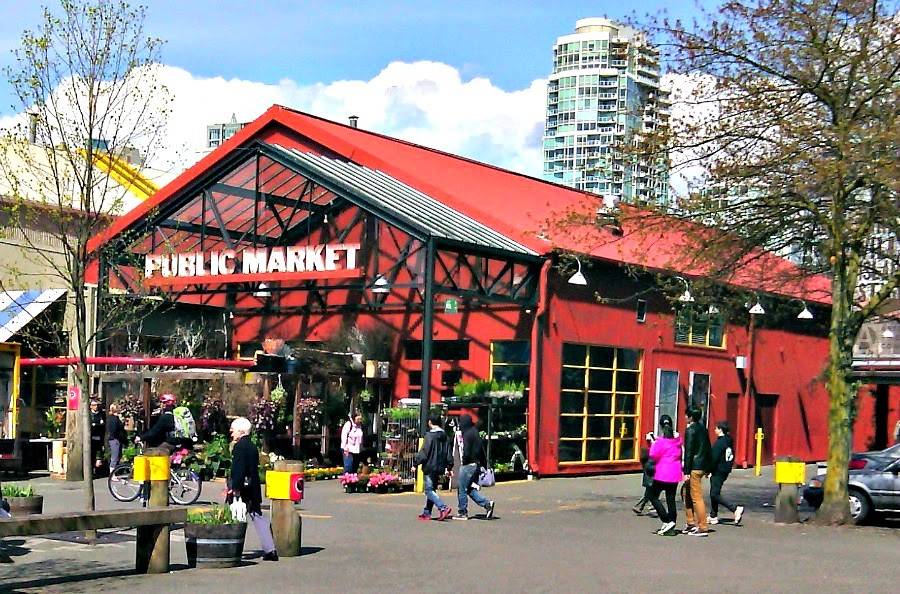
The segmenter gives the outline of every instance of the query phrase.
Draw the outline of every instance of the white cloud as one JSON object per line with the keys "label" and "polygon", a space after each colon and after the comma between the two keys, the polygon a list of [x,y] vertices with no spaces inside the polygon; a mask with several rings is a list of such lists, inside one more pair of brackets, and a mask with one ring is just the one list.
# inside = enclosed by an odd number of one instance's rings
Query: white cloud
{"label": "white cloud", "polygon": [[[179,171],[197,161],[203,154],[207,124],[229,122],[233,113],[239,122],[252,121],[273,104],[279,104],[343,123],[352,115],[359,116],[359,127],[365,129],[538,177],[542,168],[541,136],[543,131],[546,81],[537,79],[526,89],[510,92],[500,89],[482,77],[463,82],[457,69],[445,64],[425,61],[413,63],[393,62],[369,81],[354,80],[302,86],[287,78],[272,84],[237,79],[201,78],[179,68],[164,66],[157,72],[158,82],[167,87],[173,100],[165,134],[160,147],[154,150],[149,164],[158,169]],[[12,124],[14,117],[0,119],[0,127]]]}

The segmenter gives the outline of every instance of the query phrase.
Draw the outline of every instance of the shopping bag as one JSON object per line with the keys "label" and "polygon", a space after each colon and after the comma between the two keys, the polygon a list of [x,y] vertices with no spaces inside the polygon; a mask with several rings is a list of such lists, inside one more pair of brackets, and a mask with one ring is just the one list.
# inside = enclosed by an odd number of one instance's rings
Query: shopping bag
{"label": "shopping bag", "polygon": [[246,522],[247,511],[247,507],[246,505],[239,496],[235,496],[232,500],[229,506],[233,517],[240,522]]}
{"label": "shopping bag", "polygon": [[495,477],[493,469],[489,468],[482,468],[478,481],[479,485],[483,487],[489,487],[494,486],[495,482]]}

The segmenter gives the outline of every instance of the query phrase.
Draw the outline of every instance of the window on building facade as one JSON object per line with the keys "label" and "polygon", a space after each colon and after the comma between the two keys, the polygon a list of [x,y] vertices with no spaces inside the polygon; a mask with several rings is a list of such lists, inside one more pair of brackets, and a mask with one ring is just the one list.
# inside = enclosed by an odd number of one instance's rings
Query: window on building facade
{"label": "window on building facade", "polygon": [[530,367],[530,341],[525,340],[521,341],[491,341],[491,378],[499,382],[523,382],[527,385],[529,381]]}
{"label": "window on building facade", "polygon": [[690,377],[690,392],[689,406],[694,406],[700,409],[703,413],[701,421],[704,425],[708,425],[708,410],[710,391],[710,374],[691,372]]}
{"label": "window on building facade", "polygon": [[682,344],[722,348],[725,346],[724,341],[724,316],[720,313],[711,313],[704,307],[698,308],[687,305],[678,307],[675,319],[675,343]]}
{"label": "window on building facade", "polygon": [[560,463],[606,462],[637,459],[637,435],[642,354],[641,350],[569,343],[564,343],[562,355],[559,456]]}

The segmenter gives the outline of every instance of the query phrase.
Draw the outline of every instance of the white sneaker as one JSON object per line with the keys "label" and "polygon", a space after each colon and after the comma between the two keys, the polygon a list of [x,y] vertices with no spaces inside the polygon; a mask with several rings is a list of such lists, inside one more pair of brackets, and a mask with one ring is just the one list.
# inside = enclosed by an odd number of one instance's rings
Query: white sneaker
{"label": "white sneaker", "polygon": [[737,506],[734,515],[734,524],[738,526],[741,522],[744,512],[744,506]]}
{"label": "white sneaker", "polygon": [[717,525],[719,522],[718,518],[711,516],[707,518],[707,523],[713,525]]}
{"label": "white sneaker", "polygon": [[662,535],[666,534],[676,526],[675,522],[668,522],[663,524],[662,524],[661,528],[657,531],[657,534]]}

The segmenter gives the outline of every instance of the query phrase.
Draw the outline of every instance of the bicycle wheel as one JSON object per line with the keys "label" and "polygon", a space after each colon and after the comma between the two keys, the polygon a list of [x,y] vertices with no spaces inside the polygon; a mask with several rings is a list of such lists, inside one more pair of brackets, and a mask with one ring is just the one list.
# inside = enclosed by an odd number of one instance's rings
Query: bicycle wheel
{"label": "bicycle wheel", "polygon": [[172,470],[172,475],[170,480],[169,489],[170,497],[176,504],[187,505],[194,503],[199,499],[202,487],[202,481],[197,473],[189,469],[182,468]]}
{"label": "bicycle wheel", "polygon": [[129,463],[123,463],[116,466],[110,474],[108,481],[108,487],[111,494],[116,500],[123,502],[131,502],[138,498],[140,494],[141,483],[134,481],[133,476],[133,466]]}

